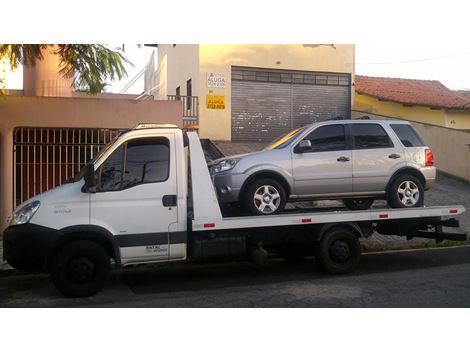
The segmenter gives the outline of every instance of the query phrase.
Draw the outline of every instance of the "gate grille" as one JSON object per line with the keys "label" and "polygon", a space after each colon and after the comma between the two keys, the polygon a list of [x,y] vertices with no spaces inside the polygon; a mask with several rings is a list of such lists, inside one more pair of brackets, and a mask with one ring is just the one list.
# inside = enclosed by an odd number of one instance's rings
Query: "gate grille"
{"label": "gate grille", "polygon": [[13,181],[14,207],[26,200],[40,193],[60,185],[71,178],[104,146],[122,131],[118,129],[72,128],[55,128],[17,127],[14,132],[14,176]]}

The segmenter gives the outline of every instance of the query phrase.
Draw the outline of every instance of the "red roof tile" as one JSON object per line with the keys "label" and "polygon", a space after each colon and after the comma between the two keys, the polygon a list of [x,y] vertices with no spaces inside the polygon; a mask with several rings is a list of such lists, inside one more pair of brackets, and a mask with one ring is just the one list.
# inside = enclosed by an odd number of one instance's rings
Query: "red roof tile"
{"label": "red roof tile", "polygon": [[437,80],[422,80],[395,78],[373,77],[355,75],[355,89],[358,93],[372,96],[381,99],[405,104],[454,109],[459,109],[470,110],[470,99],[463,96],[457,92],[449,89]]}

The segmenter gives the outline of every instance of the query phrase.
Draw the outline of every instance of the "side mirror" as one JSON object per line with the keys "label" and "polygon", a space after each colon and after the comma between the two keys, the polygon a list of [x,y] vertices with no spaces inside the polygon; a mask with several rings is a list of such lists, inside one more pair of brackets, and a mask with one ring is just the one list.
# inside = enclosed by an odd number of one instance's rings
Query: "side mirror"
{"label": "side mirror", "polygon": [[297,145],[297,149],[296,147],[298,153],[302,153],[308,151],[312,149],[311,141],[307,139],[308,140],[303,140]]}
{"label": "side mirror", "polygon": [[90,163],[85,166],[84,175],[84,179],[85,183],[84,187],[84,191],[88,193],[96,193],[96,181],[95,176],[94,165]]}

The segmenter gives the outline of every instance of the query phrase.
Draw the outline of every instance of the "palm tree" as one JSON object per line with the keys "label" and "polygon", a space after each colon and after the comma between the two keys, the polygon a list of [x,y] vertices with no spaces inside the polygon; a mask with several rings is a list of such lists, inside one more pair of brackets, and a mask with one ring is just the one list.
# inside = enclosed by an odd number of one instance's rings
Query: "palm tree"
{"label": "palm tree", "polygon": [[121,79],[128,75],[123,63],[130,63],[119,50],[111,50],[107,46],[99,44],[60,44],[56,45],[50,44],[0,44],[0,59],[8,59],[12,70],[17,68],[19,64],[35,66],[36,61],[43,59],[43,50],[53,46],[55,47],[53,54],[58,55],[60,64],[59,73],[66,78],[74,77],[73,84],[77,90],[88,92],[90,94],[95,94],[100,93],[107,84],[107,80]]}

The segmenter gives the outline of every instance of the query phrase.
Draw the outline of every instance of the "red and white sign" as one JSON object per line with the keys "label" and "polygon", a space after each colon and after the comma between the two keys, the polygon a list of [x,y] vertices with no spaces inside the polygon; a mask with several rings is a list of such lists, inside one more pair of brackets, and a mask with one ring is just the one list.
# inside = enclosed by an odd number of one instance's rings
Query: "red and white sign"
{"label": "red and white sign", "polygon": [[207,72],[207,87],[210,88],[225,88],[225,78],[223,73],[221,73]]}

